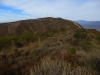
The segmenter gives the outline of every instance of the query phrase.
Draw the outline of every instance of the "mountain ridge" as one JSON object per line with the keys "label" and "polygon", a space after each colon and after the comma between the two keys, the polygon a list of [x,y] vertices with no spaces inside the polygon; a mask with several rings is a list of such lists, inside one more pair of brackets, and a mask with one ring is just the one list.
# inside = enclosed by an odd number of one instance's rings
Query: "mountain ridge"
{"label": "mountain ridge", "polygon": [[54,29],[64,28],[69,29],[74,29],[72,30],[77,29],[82,29],[83,27],[77,23],[73,21],[69,20],[61,19],[63,18],[57,18],[48,17],[44,18],[32,19],[17,21],[15,22],[4,23],[0,24],[0,36],[7,36],[12,35],[25,34],[32,33],[43,32]]}

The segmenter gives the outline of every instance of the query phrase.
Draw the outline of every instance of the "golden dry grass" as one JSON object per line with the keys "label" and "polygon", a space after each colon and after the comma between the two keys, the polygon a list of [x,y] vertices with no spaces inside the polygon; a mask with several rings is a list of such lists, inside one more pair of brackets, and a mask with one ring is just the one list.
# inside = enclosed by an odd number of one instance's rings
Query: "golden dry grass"
{"label": "golden dry grass", "polygon": [[79,67],[81,66],[74,67],[70,65],[70,64],[65,62],[62,60],[53,60],[49,58],[45,58],[41,60],[41,64],[37,66],[35,66],[35,67],[30,69],[30,75],[90,75],[90,69],[87,67]]}

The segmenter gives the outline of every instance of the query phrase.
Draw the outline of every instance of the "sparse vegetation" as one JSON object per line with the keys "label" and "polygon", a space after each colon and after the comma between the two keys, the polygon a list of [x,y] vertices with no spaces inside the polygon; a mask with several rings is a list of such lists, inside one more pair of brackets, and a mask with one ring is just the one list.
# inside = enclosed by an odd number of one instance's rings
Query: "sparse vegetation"
{"label": "sparse vegetation", "polygon": [[[94,44],[97,44],[98,39],[94,37],[100,36],[98,34],[94,34],[94,32],[88,30],[83,32],[84,31],[77,33],[75,32],[69,36],[68,37],[69,33],[66,30],[61,28],[62,29],[55,29],[51,31],[48,31],[43,33],[29,34],[14,36],[0,37],[1,48],[4,47],[6,48],[1,49],[0,56],[1,56],[0,61],[0,74],[3,75],[24,75],[46,75],[44,74],[53,75],[72,75],[70,74],[77,75],[90,75],[94,70],[98,73],[100,70],[99,65],[100,61],[100,47]],[[90,33],[95,36],[89,40],[85,39],[88,37],[83,37],[83,34],[88,36]],[[11,50],[10,50],[9,46],[10,48],[11,44],[15,44],[15,48]],[[74,38],[70,40],[72,43],[65,41],[66,37],[68,38],[66,39]],[[30,44],[25,46],[26,43],[32,43]],[[63,29],[66,32],[62,33]],[[77,43],[79,44],[75,44],[76,42],[76,40],[78,40]],[[12,53],[7,53],[10,51]],[[17,53],[16,50],[15,50],[17,47]],[[8,47],[9,49],[7,49]]]}
{"label": "sparse vegetation", "polygon": [[47,39],[45,38],[50,37],[52,36],[56,33],[67,30],[64,28],[59,28],[61,29],[56,29],[49,31],[39,33],[33,34],[26,34],[13,36],[8,36],[0,37],[0,48],[5,47],[13,46],[11,45],[14,44],[16,45],[18,43],[23,45],[24,47],[25,43],[26,43],[38,41],[38,39],[39,37]]}

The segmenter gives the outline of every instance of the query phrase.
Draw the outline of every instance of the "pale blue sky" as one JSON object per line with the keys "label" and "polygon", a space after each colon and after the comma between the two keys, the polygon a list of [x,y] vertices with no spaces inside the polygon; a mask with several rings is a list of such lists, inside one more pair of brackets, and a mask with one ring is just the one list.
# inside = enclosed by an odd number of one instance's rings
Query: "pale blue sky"
{"label": "pale blue sky", "polygon": [[49,17],[60,17],[65,19],[74,20],[80,20],[95,21],[100,21],[100,0],[0,0],[0,22],[8,22],[27,19],[34,18],[32,19],[43,17],[47,17],[47,13]]}

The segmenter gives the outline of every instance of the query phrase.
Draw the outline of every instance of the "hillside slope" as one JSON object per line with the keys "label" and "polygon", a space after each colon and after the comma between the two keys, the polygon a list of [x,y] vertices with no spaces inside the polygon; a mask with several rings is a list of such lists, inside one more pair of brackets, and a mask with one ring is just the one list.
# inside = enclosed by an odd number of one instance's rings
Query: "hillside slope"
{"label": "hillside slope", "polygon": [[37,19],[25,20],[15,22],[5,23],[0,24],[0,36],[16,35],[19,34],[26,34],[31,33],[44,32],[49,30],[63,28],[76,30],[74,29],[81,29],[82,28],[78,23],[68,20],[67,20],[60,18],[56,18],[48,17],[46,18],[41,18]]}
{"label": "hillside slope", "polygon": [[[70,30],[70,31],[66,29],[67,30],[59,31],[57,30],[56,32],[52,31],[44,33],[43,34],[42,36],[37,34],[35,35],[29,39],[25,39],[27,36],[27,38],[31,36],[28,35],[18,35],[14,37],[15,36],[5,36],[2,41],[0,41],[2,44],[4,43],[7,45],[1,45],[5,48],[0,49],[0,75],[47,75],[45,74],[52,75],[83,75],[91,75],[89,74],[96,75],[100,75],[100,44],[100,32],[95,30],[79,30],[75,32],[76,31]],[[23,45],[28,44],[28,45],[20,47],[15,45]],[[51,32],[55,33],[51,36],[46,35],[48,34],[51,34]],[[19,40],[16,39],[20,38],[19,39]],[[36,38],[33,37],[35,36]],[[11,39],[13,40],[8,40]],[[11,46],[6,46],[9,45]],[[22,38],[23,36],[24,38]],[[34,40],[35,38],[35,42]]]}

